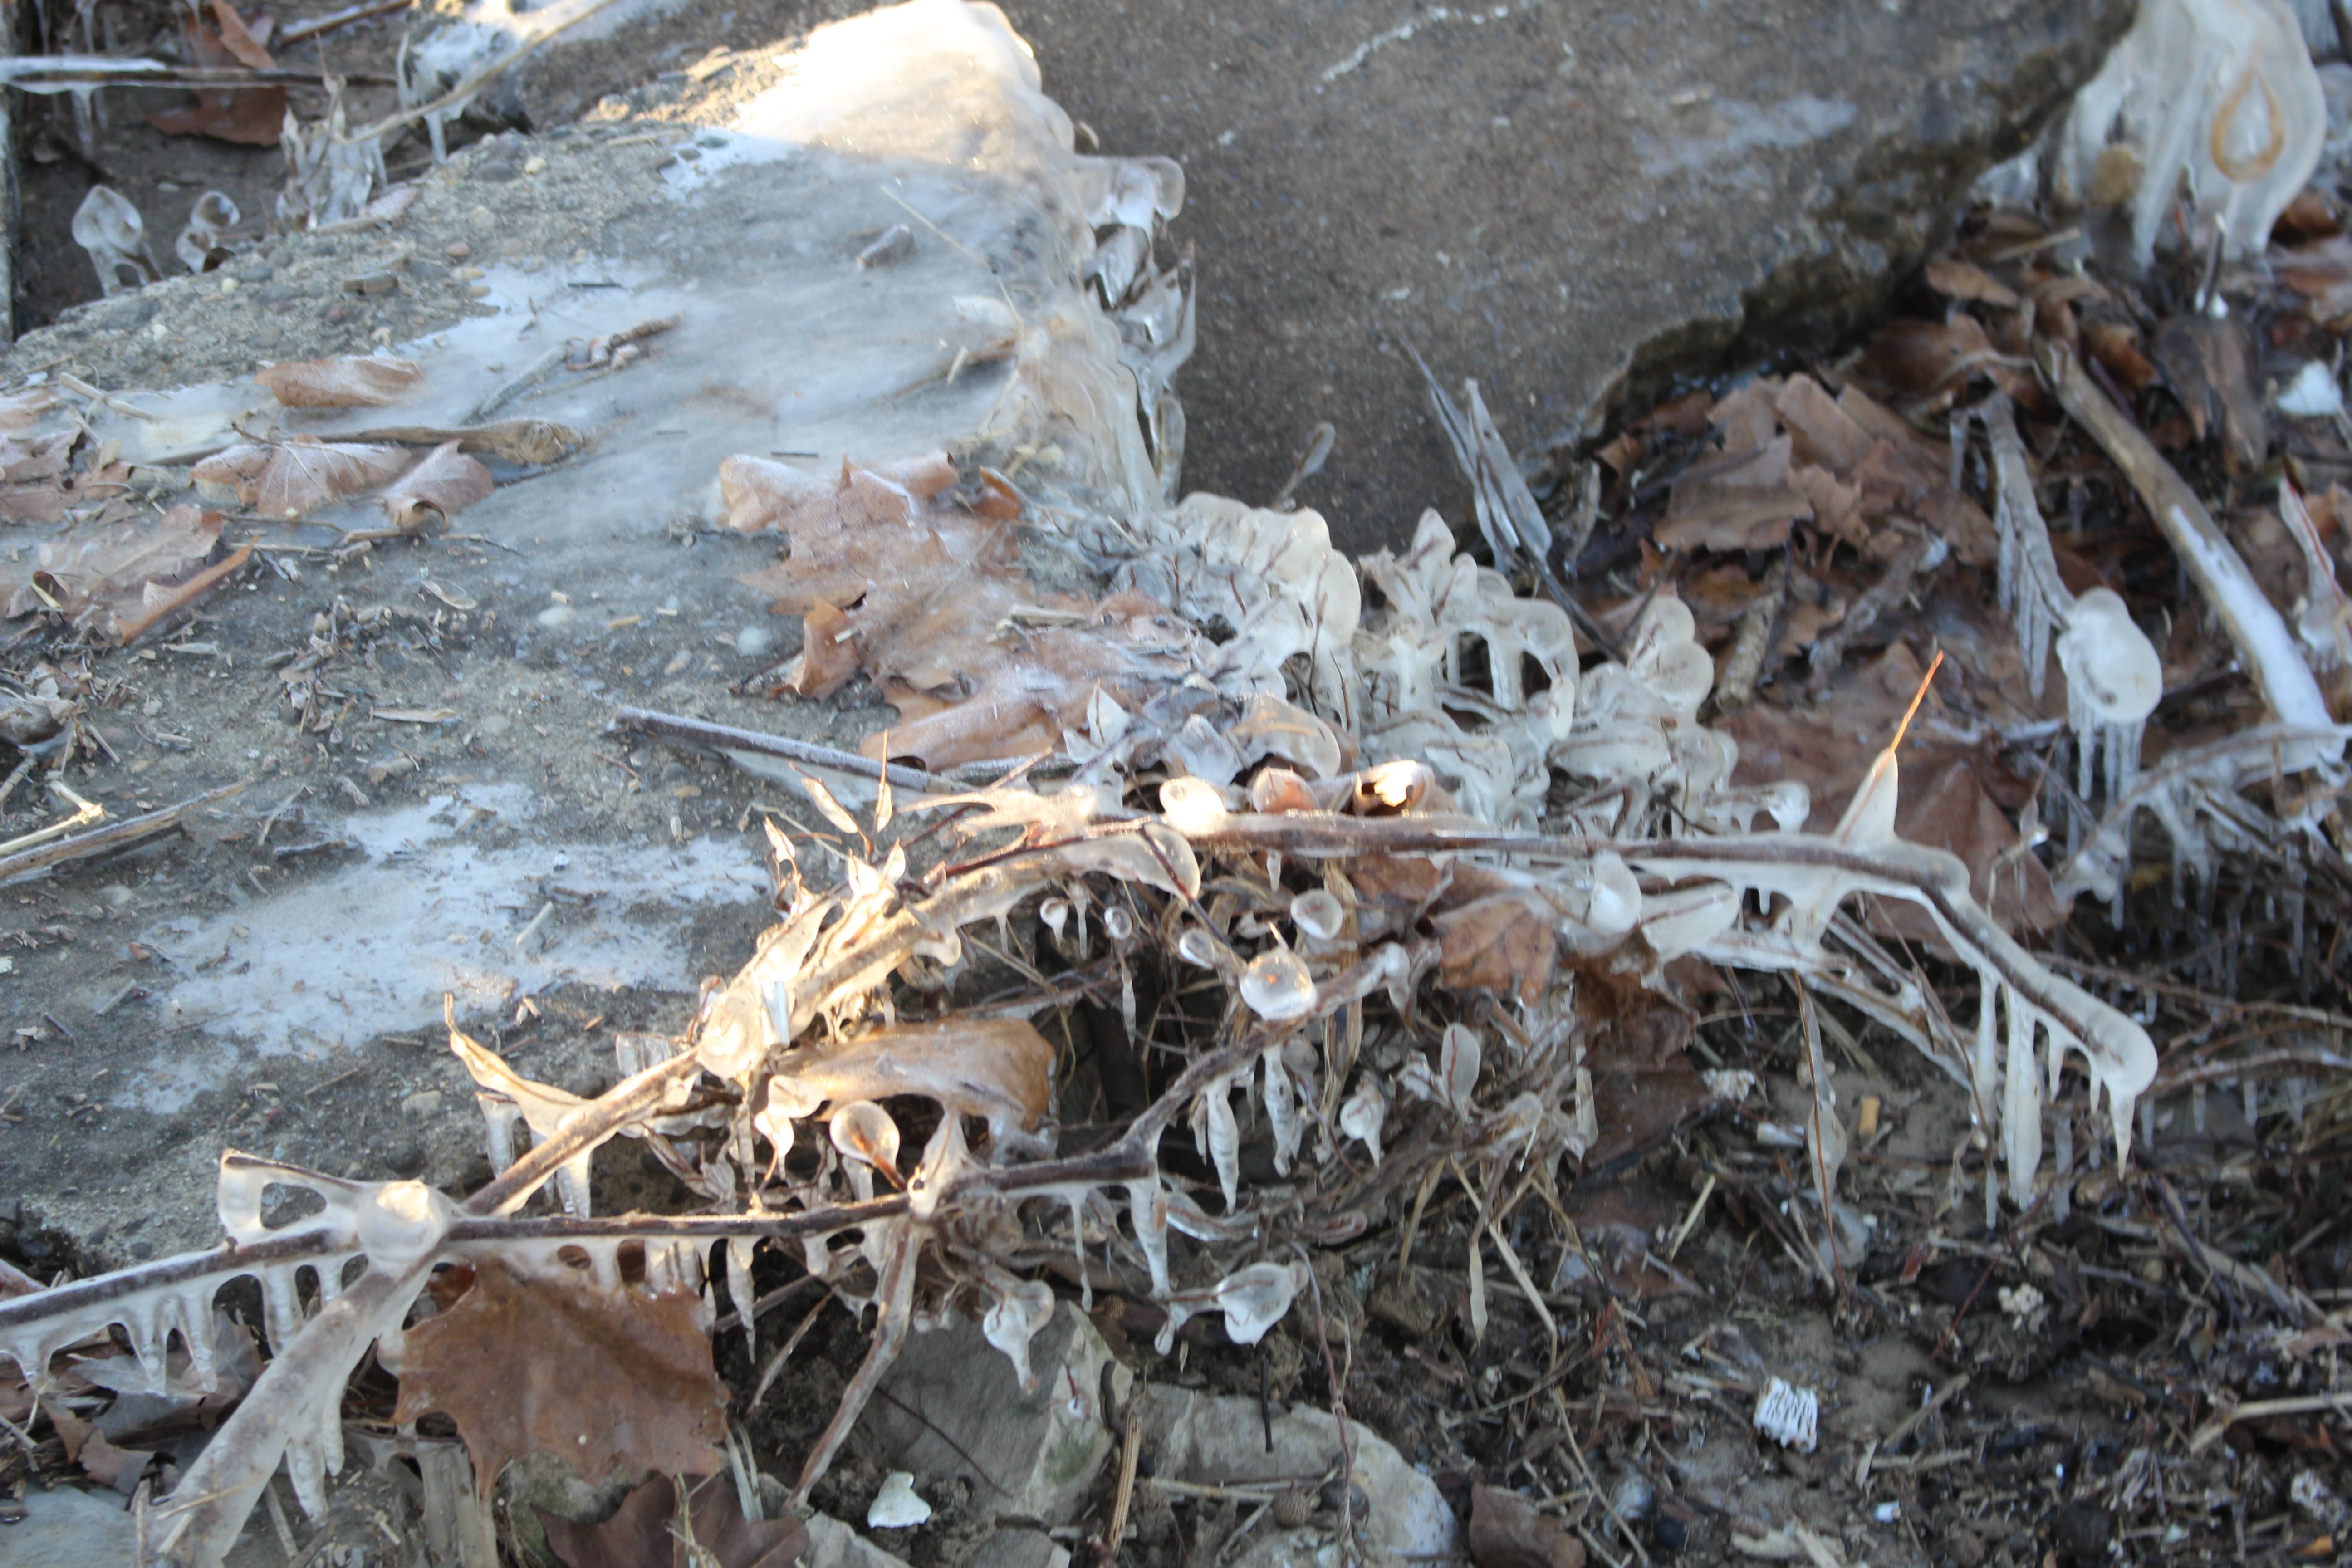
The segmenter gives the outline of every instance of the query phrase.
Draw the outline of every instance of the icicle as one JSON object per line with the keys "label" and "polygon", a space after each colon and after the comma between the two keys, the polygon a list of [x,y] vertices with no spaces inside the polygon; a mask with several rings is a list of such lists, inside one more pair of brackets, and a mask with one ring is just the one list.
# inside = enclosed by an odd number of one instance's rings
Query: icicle
{"label": "icicle", "polygon": [[2041,1110],[2034,1049],[2038,1018],[2036,1010],[2012,992],[2008,996],[2009,1008],[2002,1147],[2011,1200],[2021,1212],[2030,1205],[2042,1151]]}
{"label": "icicle", "polygon": [[1998,1083],[1999,1078],[1998,1034],[2001,987],[1989,970],[1979,973],[1980,1004],[1974,1056],[1971,1063],[1973,1097],[1977,1123],[1989,1140],[1995,1136],[1999,1123]]}
{"label": "icicle", "polygon": [[1084,1237],[1084,1206],[1086,1194],[1082,1190],[1068,1196],[1076,1265],[1081,1287],[1081,1309],[1091,1315],[1093,1308],[1093,1299]]}
{"label": "icicle", "polygon": [[756,1298],[751,1267],[754,1243],[751,1238],[730,1237],[725,1241],[726,1267],[729,1292],[744,1335],[746,1354],[755,1365],[757,1362],[756,1324],[753,1307]]}
{"label": "icicle", "polygon": [[1263,1096],[1275,1142],[1275,1167],[1277,1174],[1287,1176],[1304,1133],[1304,1122],[1298,1112],[1296,1088],[1286,1065],[1282,1046],[1277,1044],[1262,1052]]}
{"label": "icicle", "polygon": [[1137,1239],[1147,1259],[1155,1296],[1166,1298],[1172,1290],[1169,1264],[1168,1232],[1169,1226],[1167,1197],[1156,1175],[1126,1184]]}

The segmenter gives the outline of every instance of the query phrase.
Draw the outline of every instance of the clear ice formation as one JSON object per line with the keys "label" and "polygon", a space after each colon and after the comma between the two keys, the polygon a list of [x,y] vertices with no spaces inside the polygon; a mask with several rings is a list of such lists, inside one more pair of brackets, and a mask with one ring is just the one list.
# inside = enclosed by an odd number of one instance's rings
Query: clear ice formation
{"label": "clear ice formation", "polygon": [[2328,124],[2322,87],[2294,15],[2279,0],[2142,0],[2134,26],[2075,99],[2056,136],[2053,174],[2061,198],[2090,205],[2129,205],[2133,254],[2146,265],[2185,180],[2200,230],[2218,225],[2225,255],[2232,259],[2262,253],[2275,218],[2309,179],[2320,156]]}
{"label": "clear ice formation", "polygon": [[2160,658],[2117,594],[2096,586],[2077,598],[2061,580],[2009,399],[1997,393],[1980,409],[1993,458],[2000,604],[2013,620],[2032,697],[2041,698],[2053,641],[2067,683],[2069,724],[2077,735],[2077,794],[2089,800],[2095,758],[2109,803],[2124,800],[2137,775],[2144,723],[2163,695]]}

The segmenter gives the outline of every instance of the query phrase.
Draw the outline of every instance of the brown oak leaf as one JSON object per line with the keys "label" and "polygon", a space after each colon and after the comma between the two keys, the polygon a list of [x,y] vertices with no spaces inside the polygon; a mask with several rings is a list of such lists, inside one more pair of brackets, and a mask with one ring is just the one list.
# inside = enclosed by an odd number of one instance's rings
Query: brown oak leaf
{"label": "brown oak leaf", "polygon": [[549,1547],[567,1568],[790,1568],[802,1558],[809,1543],[805,1527],[796,1519],[752,1521],[743,1519],[732,1482],[726,1476],[689,1478],[687,1482],[689,1505],[681,1521],[676,1483],[661,1475],[632,1491],[610,1520],[593,1526],[575,1523],[539,1510]]}
{"label": "brown oak leaf", "polygon": [[299,518],[323,506],[384,484],[408,468],[413,458],[406,448],[395,446],[322,442],[314,437],[299,436],[273,445],[240,444],[197,463],[191,472],[201,494],[233,496],[237,502],[273,518]]}
{"label": "brown oak leaf", "polygon": [[618,1468],[695,1475],[720,1468],[726,1390],[715,1376],[698,1297],[681,1292],[651,1298],[635,1287],[602,1289],[588,1281],[527,1278],[493,1260],[478,1266],[474,1286],[447,1310],[415,1326],[405,1336],[396,1422],[406,1423],[436,1410],[454,1420],[474,1459],[478,1485],[485,1494],[510,1459],[541,1448],[560,1455],[592,1485]]}
{"label": "brown oak leaf", "polygon": [[1532,1004],[1540,999],[1551,981],[1557,952],[1557,936],[1549,906],[1535,893],[1515,890],[1490,895],[1435,915],[1433,921],[1440,943],[1439,983],[1451,989],[1483,991]]}
{"label": "brown oak leaf", "polygon": [[1131,710],[1201,666],[1198,632],[1154,601],[1130,592],[1097,603],[1041,588],[1021,566],[1013,522],[975,513],[950,497],[957,471],[942,454],[869,470],[845,465],[835,479],[757,458],[730,457],[719,472],[729,523],[743,532],[772,529],[790,536],[789,554],[774,565],[740,579],[770,597],[774,612],[804,617],[803,653],[783,670],[780,689],[812,697],[828,695],[862,669],[901,712],[887,734],[891,752],[937,769],[976,761],[1020,757],[1058,747],[1065,731],[1082,728],[1098,691]]}
{"label": "brown oak leaf", "polygon": [[[287,90],[282,85],[243,89],[211,89],[196,90],[194,106],[151,114],[148,121],[169,135],[196,134],[244,144],[269,146],[278,143],[287,112]],[[276,63],[249,26],[226,0],[213,0],[212,8],[220,30],[206,28],[194,13],[183,16],[194,64],[207,68],[247,67],[258,69],[275,68]]]}
{"label": "brown oak leaf", "polygon": [[338,356],[316,360],[284,362],[265,367],[254,376],[283,406],[307,408],[333,408],[389,405],[401,400],[425,383],[424,370],[413,361],[384,355]]}
{"label": "brown oak leaf", "polygon": [[378,496],[394,526],[408,533],[441,527],[449,517],[488,496],[496,486],[488,467],[459,450],[459,443],[452,440],[433,449]]}
{"label": "brown oak leaf", "polygon": [[1525,1500],[1495,1487],[1475,1486],[1472,1491],[1472,1510],[1468,1534],[1469,1553],[1476,1568],[1585,1568],[1587,1551],[1563,1521],[1540,1514]]}

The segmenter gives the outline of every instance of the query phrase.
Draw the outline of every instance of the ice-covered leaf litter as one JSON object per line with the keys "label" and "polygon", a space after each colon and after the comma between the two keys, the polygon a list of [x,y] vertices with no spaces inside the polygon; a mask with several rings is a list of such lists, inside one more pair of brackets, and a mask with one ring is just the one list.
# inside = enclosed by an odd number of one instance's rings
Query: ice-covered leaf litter
{"label": "ice-covered leaf litter", "polygon": [[[282,1458],[308,1506],[340,1456],[345,1383],[372,1344],[410,1413],[449,1412],[485,1474],[523,1444],[560,1446],[562,1403],[482,1410],[445,1383],[519,1349],[499,1327],[517,1300],[562,1299],[572,1322],[660,1324],[644,1336],[677,1351],[599,1375],[683,1424],[604,1461],[688,1468],[710,1395],[691,1352],[716,1307],[708,1275],[744,1310],[754,1247],[779,1242],[837,1300],[877,1309],[873,1347],[800,1477],[805,1498],[908,1333],[951,1312],[974,1315],[1019,1373],[1053,1301],[1037,1257],[1067,1258],[1077,1283],[1153,1301],[1170,1337],[1203,1314],[1248,1344],[1313,1300],[1310,1266],[1287,1250],[1360,1236],[1441,1164],[1493,1194],[1595,1149],[1591,1051],[1574,1006],[1579,989],[1686,960],[1773,972],[1889,1027],[1967,1089],[2012,1214],[2037,1203],[2047,1112],[2079,1060],[2122,1164],[2158,1061],[2145,1028],[2027,952],[1992,919],[1959,858],[1895,836],[1903,765],[1890,744],[1827,833],[1784,780],[1738,784],[1739,750],[1702,721],[1717,679],[1690,607],[1671,587],[1617,607],[1609,658],[1581,648],[1569,610],[1465,552],[1433,513],[1404,551],[1351,565],[1314,515],[1169,494],[1182,422],[1164,384],[1191,331],[1181,274],[1148,269],[1173,191],[1156,165],[1096,171],[1099,300],[1136,316],[1036,321],[960,297],[950,321],[971,330],[925,373],[950,388],[982,366],[1014,438],[965,453],[796,468],[751,450],[706,468],[731,521],[787,535],[790,553],[760,579],[814,638],[776,684],[814,697],[866,672],[906,700],[871,749],[940,767],[1054,755],[1054,768],[953,792],[828,756],[826,769],[880,784],[871,809],[848,810],[813,770],[800,775],[834,847],[778,835],[777,923],[681,1037],[625,1037],[615,1090],[588,1098],[533,1080],[451,1024],[449,1042],[479,1088],[498,1181],[460,1204],[418,1183],[356,1184],[231,1155],[220,1175],[226,1247],[0,1303],[0,1335],[36,1380],[58,1347],[117,1326],[149,1362],[205,1322],[225,1280],[258,1280],[275,1357],[236,1415],[148,1517],[152,1545],[178,1561],[216,1558]],[[2066,586],[2005,405],[1990,403],[1981,509],[1895,418],[1798,376],[1720,412],[1725,452],[1760,483],[1716,487],[1729,468],[1675,486],[1685,546],[1777,544],[1809,520],[1865,549],[1893,515],[1995,563],[2035,687],[2053,640],[2084,762],[2077,794],[2128,814],[2152,650],[2099,595]],[[1062,976],[1011,1001],[1038,1017],[1076,985],[1164,1058],[1160,1093],[1102,1147],[1056,1158],[1052,1045],[1028,1021],[968,1014],[970,977],[997,952],[1039,971],[1049,950]],[[410,456],[329,426],[223,452],[212,476],[270,519],[269,465],[284,462],[327,493],[390,486]],[[1553,564],[1474,390],[1457,413],[1489,551]],[[1974,1024],[1950,1018],[1923,971],[1893,960],[1857,917],[1884,900],[1914,905],[1979,990]],[[692,1216],[595,1215],[599,1148],[632,1137],[709,1207]],[[1813,1204],[1798,1223],[1842,1235],[1843,1114],[1820,1034],[1808,1027]],[[2282,646],[2259,594],[2224,606],[2263,659]],[[1901,542],[1884,553],[1892,605],[1937,562]],[[317,1215],[268,1228],[270,1187],[315,1193]],[[1262,1122],[1280,1184],[1244,1177],[1247,1122]],[[2191,812],[2237,798],[2247,769],[2195,783]],[[2257,660],[2274,710],[2305,701],[2291,673]],[[2298,773],[2331,764],[2317,733],[2285,737]],[[1525,1263],[1498,1226],[1486,1244],[1538,1303]],[[1072,362],[1036,334],[1095,340]],[[544,1183],[544,1216],[516,1217]]]}

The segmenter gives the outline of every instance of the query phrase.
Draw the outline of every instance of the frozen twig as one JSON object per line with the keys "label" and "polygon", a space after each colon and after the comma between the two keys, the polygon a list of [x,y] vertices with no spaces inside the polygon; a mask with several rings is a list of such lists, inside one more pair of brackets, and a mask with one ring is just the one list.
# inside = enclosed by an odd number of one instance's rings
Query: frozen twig
{"label": "frozen twig", "polygon": [[[2224,626],[2273,715],[2291,731],[2324,731],[2333,724],[2325,699],[2291,632],[2196,494],[2123,411],[2095,384],[2077,357],[2063,343],[2044,340],[2041,359],[2062,405],[2124,471]],[[2342,742],[2310,742],[2280,760],[2287,773],[2342,759]]]}

